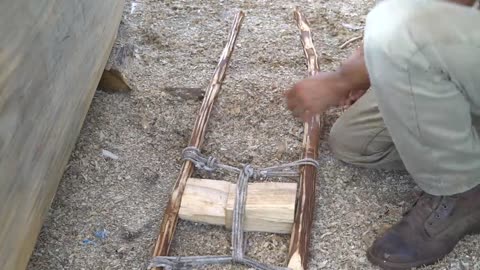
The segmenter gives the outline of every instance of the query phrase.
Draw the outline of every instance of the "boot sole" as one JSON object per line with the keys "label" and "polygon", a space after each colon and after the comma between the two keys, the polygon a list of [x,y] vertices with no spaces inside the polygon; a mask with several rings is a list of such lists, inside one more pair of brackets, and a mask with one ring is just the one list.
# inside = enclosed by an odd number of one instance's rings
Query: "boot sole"
{"label": "boot sole", "polygon": [[371,254],[370,249],[367,252],[367,257],[370,262],[375,265],[380,267],[385,270],[407,270],[415,268],[420,267],[428,266],[436,263],[443,258],[429,259],[431,260],[420,261],[409,263],[394,263],[383,260],[376,257]]}
{"label": "boot sole", "polygon": [[[371,250],[369,248],[367,251],[367,259],[373,264],[380,267],[385,270],[406,270],[414,268],[422,267],[431,265],[436,263],[453,251],[453,249],[446,254],[440,258],[431,259],[427,260],[408,263],[394,263],[383,260],[376,257],[371,254]],[[476,228],[469,231],[464,235],[476,235],[480,234],[480,228]]]}

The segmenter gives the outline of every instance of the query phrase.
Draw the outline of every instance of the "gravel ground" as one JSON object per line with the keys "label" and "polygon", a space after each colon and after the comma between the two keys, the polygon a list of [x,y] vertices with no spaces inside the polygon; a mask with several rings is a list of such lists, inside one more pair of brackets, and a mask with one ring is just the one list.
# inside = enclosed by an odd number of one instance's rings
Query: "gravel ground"
{"label": "gravel ground", "polygon": [[[375,1],[354,0],[346,1],[263,1],[245,0],[166,1],[143,0],[136,2],[127,2],[118,42],[135,45],[134,60],[127,73],[136,89],[128,94],[97,91],[87,118],[30,262],[29,269],[41,270],[72,269],[146,269],[164,209],[181,164],[181,151],[187,144],[196,114],[201,104],[202,92],[208,84],[226,39],[234,14],[241,9],[246,15],[225,83],[210,120],[203,150],[228,163],[236,164],[249,162],[261,167],[296,160],[301,154],[302,124],[294,119],[285,108],[282,92],[296,81],[306,76],[304,58],[292,14],[294,4],[300,6],[310,21],[317,49],[321,54],[322,70],[333,70],[359,43],[354,43],[343,49],[338,48],[343,42],[360,34],[367,13]],[[317,182],[317,205],[312,237],[310,269],[374,269],[363,254],[377,234],[399,219],[402,208],[410,204],[414,197],[415,186],[407,174],[354,168],[341,163],[333,158],[326,142],[327,131],[321,146],[321,168]],[[229,254],[231,245],[229,232],[219,227],[180,221],[171,255]],[[285,266],[288,250],[288,235],[248,233],[248,255],[267,263]],[[479,259],[479,237],[468,237],[443,261],[430,269],[480,269],[472,267]],[[333,109],[327,116],[326,132],[342,111]],[[240,266],[202,267],[202,269],[247,269]],[[114,153],[118,159],[102,156],[103,149]]]}

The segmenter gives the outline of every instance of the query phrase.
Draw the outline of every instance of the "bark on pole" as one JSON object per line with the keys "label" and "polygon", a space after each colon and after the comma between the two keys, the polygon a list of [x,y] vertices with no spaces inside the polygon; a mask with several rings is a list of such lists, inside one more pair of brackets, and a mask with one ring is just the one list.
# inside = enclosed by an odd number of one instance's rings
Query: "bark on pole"
{"label": "bark on pole", "polygon": [[[294,224],[292,230],[289,252],[289,262],[288,267],[294,270],[300,270],[307,269],[309,243],[312,224],[314,217],[315,195],[315,184],[317,173],[316,167],[309,165],[302,166],[301,172]],[[318,56],[314,47],[311,33],[308,21],[298,8],[294,12],[294,18],[301,35],[301,41],[306,59],[309,75],[312,76],[319,72]],[[323,125],[321,115],[315,115],[304,123],[304,135],[303,144],[304,150],[303,157],[316,159],[318,156],[318,148],[321,130]]]}
{"label": "bark on pole", "polygon": [[[243,22],[244,14],[241,10],[235,17],[228,38],[226,45],[222,53],[210,84],[206,90],[204,99],[202,104],[193,129],[189,144],[191,146],[199,148],[203,142],[208,120],[215,101],[220,91],[231,56],[233,52],[237,37],[240,31],[242,20]],[[171,196],[164,212],[163,220],[161,224],[160,233],[155,245],[153,255],[156,256],[164,256],[168,254],[172,240],[174,236],[181,204],[182,197],[188,178],[190,178],[193,172],[194,166],[191,161],[184,161],[178,177],[173,188]]]}

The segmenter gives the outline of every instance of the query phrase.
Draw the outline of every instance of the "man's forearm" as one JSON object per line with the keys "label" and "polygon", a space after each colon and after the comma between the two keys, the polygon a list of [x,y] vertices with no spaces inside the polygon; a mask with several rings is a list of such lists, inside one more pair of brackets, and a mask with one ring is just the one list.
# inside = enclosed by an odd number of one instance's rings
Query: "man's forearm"
{"label": "man's forearm", "polygon": [[367,68],[365,62],[363,48],[363,43],[348,59],[344,61],[336,72],[342,82],[344,82],[351,91],[360,90],[367,90],[370,86],[370,82],[368,73]]}

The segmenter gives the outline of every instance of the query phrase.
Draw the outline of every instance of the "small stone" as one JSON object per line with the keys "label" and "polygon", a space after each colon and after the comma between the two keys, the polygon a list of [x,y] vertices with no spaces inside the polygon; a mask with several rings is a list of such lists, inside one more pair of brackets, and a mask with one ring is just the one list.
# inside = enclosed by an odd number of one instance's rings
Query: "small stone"
{"label": "small stone", "polygon": [[100,131],[99,133],[99,137],[100,141],[103,141],[105,139],[105,135],[103,131]]}
{"label": "small stone", "polygon": [[102,150],[102,156],[108,158],[115,160],[118,160],[119,158],[118,156],[107,150],[103,149]]}
{"label": "small stone", "polygon": [[147,128],[148,130],[149,125],[148,120],[146,118],[142,118],[141,122],[142,128],[146,130]]}
{"label": "small stone", "polygon": [[324,268],[328,265],[328,261],[326,260],[324,261],[318,265],[318,267],[319,269]]}
{"label": "small stone", "polygon": [[281,158],[286,151],[288,147],[287,143],[284,141],[279,141],[276,146],[277,150],[275,154],[276,158],[279,159]]}
{"label": "small stone", "polygon": [[237,106],[235,107],[230,111],[235,115],[239,115],[241,113],[241,109],[240,106]]}

